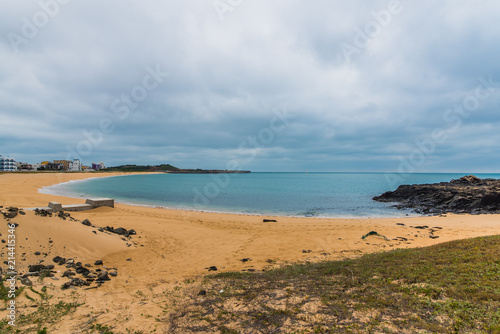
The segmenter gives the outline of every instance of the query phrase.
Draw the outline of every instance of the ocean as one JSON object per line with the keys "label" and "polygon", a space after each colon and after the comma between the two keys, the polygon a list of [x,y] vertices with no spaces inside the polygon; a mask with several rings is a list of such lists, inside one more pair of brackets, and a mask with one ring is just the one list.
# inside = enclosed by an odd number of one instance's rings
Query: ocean
{"label": "ocean", "polygon": [[[119,176],[102,178],[93,178],[82,181],[73,181],[43,188],[39,192],[78,198],[105,197],[114,198],[116,202],[127,204],[175,209],[243,214],[333,218],[366,218],[416,216],[413,212],[393,208],[391,204],[373,201],[372,197],[397,188],[401,184],[416,184],[445,182],[462,177],[465,173],[426,173],[404,174],[368,173],[251,173],[249,174],[154,174]],[[500,179],[500,174],[473,174],[481,178],[493,178]]]}

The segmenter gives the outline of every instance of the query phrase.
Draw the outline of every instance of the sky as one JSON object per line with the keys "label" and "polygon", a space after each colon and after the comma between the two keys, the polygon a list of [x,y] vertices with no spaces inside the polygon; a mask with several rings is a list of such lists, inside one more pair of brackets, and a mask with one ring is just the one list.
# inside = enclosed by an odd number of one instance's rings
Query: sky
{"label": "sky", "polygon": [[53,0],[25,1],[5,0],[0,7],[0,154],[31,163],[57,159],[81,159],[85,165],[102,161],[107,165],[168,163],[181,168],[239,169],[261,171],[486,172],[500,172],[500,24],[500,2],[492,0],[397,1],[283,0],[159,0],[141,1],[115,0],[103,1]]}

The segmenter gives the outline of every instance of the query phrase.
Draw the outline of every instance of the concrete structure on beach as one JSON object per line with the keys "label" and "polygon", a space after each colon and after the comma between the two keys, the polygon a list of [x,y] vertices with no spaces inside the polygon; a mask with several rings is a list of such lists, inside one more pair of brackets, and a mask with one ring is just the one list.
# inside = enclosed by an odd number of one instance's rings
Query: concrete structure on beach
{"label": "concrete structure on beach", "polygon": [[83,211],[94,209],[100,207],[110,207],[114,208],[114,199],[110,198],[99,198],[95,199],[86,199],[85,204],[79,204],[63,205],[58,202],[49,202],[48,207],[35,208],[27,209],[30,210],[36,210],[34,209],[44,210],[50,212],[68,211],[72,212]]}

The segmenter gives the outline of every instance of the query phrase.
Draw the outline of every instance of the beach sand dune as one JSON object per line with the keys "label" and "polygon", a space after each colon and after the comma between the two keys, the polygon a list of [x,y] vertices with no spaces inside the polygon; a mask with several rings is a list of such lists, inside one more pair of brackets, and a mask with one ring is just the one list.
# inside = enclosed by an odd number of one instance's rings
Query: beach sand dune
{"label": "beach sand dune", "polygon": [[[29,264],[53,264],[53,257],[60,256],[91,264],[95,270],[94,261],[101,260],[108,271],[116,270],[118,275],[96,289],[71,288],[61,291],[60,286],[69,279],[60,277],[65,266],[55,265],[56,279],[33,280],[35,289],[48,284],[54,300],[75,300],[84,304],[52,325],[51,329],[63,333],[78,332],[83,325],[97,322],[110,325],[118,332],[126,332],[127,328],[146,332],[166,330],[169,303],[176,286],[186,286],[186,280],[195,280],[210,272],[207,268],[216,267],[218,271],[257,271],[293,262],[333,260],[397,248],[421,247],[447,241],[500,233],[500,220],[498,215],[448,215],[444,217],[426,217],[391,219],[326,219],[253,216],[182,211],[124,205],[117,203],[115,208],[103,208],[70,214],[74,221],[57,217],[40,217],[29,211],[10,220],[19,224],[16,230],[18,270],[25,273]],[[123,173],[97,174],[82,173],[68,174],[50,173],[18,174],[0,174],[0,205],[24,208],[46,206],[50,200],[68,204],[79,203],[83,200],[42,194],[37,191],[42,187],[84,178],[118,175]],[[138,233],[128,238],[98,229],[106,227],[133,229]],[[18,299],[19,312],[28,312],[31,301],[21,295]],[[7,233],[7,221],[1,218],[0,231],[4,240]],[[80,223],[87,218],[93,226],[86,226]],[[379,234],[361,238],[373,230]],[[263,222],[263,218],[273,219],[277,222]],[[6,251],[3,247],[2,262],[6,259]],[[6,311],[1,311],[0,316],[4,316]],[[192,291],[196,293],[196,282]]]}

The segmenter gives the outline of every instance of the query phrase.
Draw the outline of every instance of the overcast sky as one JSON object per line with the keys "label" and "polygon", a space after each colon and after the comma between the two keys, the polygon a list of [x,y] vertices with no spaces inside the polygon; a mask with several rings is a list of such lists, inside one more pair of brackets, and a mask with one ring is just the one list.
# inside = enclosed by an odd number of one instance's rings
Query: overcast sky
{"label": "overcast sky", "polygon": [[107,165],[169,163],[182,168],[225,168],[233,166],[254,171],[333,171],[498,172],[500,164],[500,2],[492,0],[482,2],[458,0],[439,1],[227,0],[88,1],[74,0],[17,1],[11,0],[0,4],[0,154],[31,163],[54,159],[79,158],[86,164],[102,161]]}

